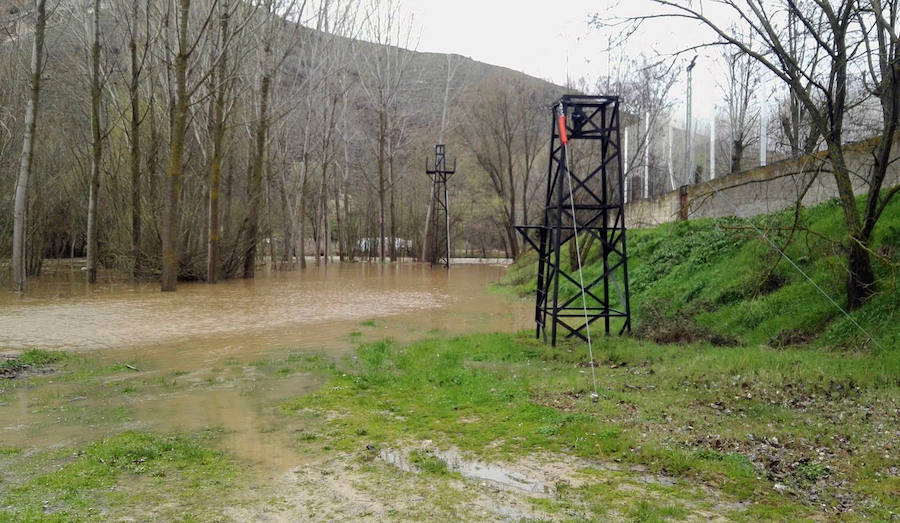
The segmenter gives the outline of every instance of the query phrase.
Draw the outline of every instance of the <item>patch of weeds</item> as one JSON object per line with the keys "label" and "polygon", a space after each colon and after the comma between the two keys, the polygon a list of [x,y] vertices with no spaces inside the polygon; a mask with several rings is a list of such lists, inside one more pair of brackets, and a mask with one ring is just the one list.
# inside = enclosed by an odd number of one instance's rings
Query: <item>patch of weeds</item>
{"label": "patch of weeds", "polygon": [[441,476],[445,476],[449,474],[449,470],[446,462],[438,457],[426,452],[418,451],[410,451],[409,458],[411,464],[417,467],[423,472],[429,474]]}
{"label": "patch of weeds", "polygon": [[641,319],[634,333],[639,338],[649,340],[659,344],[687,344],[701,342],[708,342],[716,346],[733,346],[738,344],[738,339],[713,332],[697,323],[693,316],[682,312],[669,316],[663,314],[662,307],[652,304],[646,304],[640,310],[639,314]]}
{"label": "patch of weeds", "polygon": [[559,427],[554,425],[543,425],[537,429],[537,434],[548,435],[554,435],[559,433]]}
{"label": "patch of weeds", "polygon": [[315,353],[296,352],[292,352],[283,357],[270,358],[254,361],[250,365],[261,371],[283,377],[299,372],[320,371],[332,368],[334,365],[333,361],[323,355]]}
{"label": "patch of weeds", "polygon": [[42,367],[64,360],[67,356],[65,353],[56,351],[48,351],[37,349],[31,349],[14,358],[6,359],[0,362],[0,378],[13,378],[29,368]]}
{"label": "patch of weeds", "polygon": [[313,432],[303,431],[298,434],[298,441],[309,443],[315,441],[319,439],[319,435]]}
{"label": "patch of weeds", "polygon": [[648,523],[676,519],[683,519],[688,515],[688,511],[681,506],[669,504],[661,504],[645,500],[641,500],[628,511],[628,514],[634,522]]}
{"label": "patch of weeds", "polygon": [[17,455],[21,453],[22,449],[16,447],[0,446],[0,456],[6,456]]}
{"label": "patch of weeds", "polygon": [[804,329],[787,329],[781,331],[775,336],[770,339],[768,344],[774,348],[783,348],[791,346],[803,345],[813,341],[819,336],[815,333]]}
{"label": "patch of weeds", "polygon": [[374,320],[367,320],[360,323],[360,326],[365,327],[375,327],[376,325],[376,321]]}
{"label": "patch of weeds", "polygon": [[829,468],[825,465],[821,463],[811,462],[806,462],[798,465],[795,472],[796,476],[797,477],[808,482],[813,482],[826,477],[830,474]]}
{"label": "patch of weeds", "polygon": [[61,361],[66,358],[66,353],[55,351],[48,351],[36,349],[32,349],[25,352],[12,361],[20,365],[33,366],[40,366],[47,365]]}
{"label": "patch of weeds", "polygon": [[[0,520],[69,520],[114,519],[127,515],[133,516],[143,510],[150,511],[165,520],[202,509],[221,496],[222,490],[230,484],[236,473],[235,468],[225,455],[204,445],[212,434],[164,436],[129,431],[94,443],[74,453],[74,458],[64,459],[60,466],[42,467],[36,474],[13,486],[0,489],[0,502],[4,508],[0,513]],[[156,511],[167,506],[174,512],[167,516]],[[32,458],[41,461],[41,454]]]}

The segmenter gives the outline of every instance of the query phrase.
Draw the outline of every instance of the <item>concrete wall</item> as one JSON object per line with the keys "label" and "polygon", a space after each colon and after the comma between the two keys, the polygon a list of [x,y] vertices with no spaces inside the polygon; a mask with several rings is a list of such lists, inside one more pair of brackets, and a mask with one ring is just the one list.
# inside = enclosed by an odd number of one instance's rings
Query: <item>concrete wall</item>
{"label": "concrete wall", "polygon": [[[676,190],[654,198],[629,202],[625,210],[627,226],[631,228],[649,227],[682,219],[734,216],[745,217],[776,212],[791,206],[802,196],[803,204],[809,206],[818,204],[838,196],[836,184],[828,162],[821,156],[813,158],[790,159]],[[872,141],[849,145],[845,150],[848,166],[857,175],[852,178],[856,194],[866,193],[868,187],[865,181],[872,163]],[[884,187],[889,187],[900,184],[900,161],[890,165]],[[899,137],[894,145],[895,151],[898,147]]]}

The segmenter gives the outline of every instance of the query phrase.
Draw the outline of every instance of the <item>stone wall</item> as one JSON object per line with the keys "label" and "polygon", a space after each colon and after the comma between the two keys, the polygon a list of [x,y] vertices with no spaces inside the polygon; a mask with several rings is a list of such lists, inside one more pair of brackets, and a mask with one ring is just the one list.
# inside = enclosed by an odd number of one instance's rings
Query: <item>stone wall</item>
{"label": "stone wall", "polygon": [[[838,196],[837,188],[828,163],[821,154],[816,157],[786,160],[691,186],[687,186],[651,199],[628,202],[625,211],[627,226],[631,228],[649,227],[682,219],[734,216],[745,217],[776,212],[791,206],[802,196],[803,204],[809,206],[821,203]],[[857,175],[853,177],[854,187],[857,194],[866,193],[867,187],[864,181],[872,164],[872,140],[848,146],[845,150],[848,166]],[[900,161],[890,167],[883,187],[890,187],[900,183]],[[896,150],[900,138],[893,144]]]}

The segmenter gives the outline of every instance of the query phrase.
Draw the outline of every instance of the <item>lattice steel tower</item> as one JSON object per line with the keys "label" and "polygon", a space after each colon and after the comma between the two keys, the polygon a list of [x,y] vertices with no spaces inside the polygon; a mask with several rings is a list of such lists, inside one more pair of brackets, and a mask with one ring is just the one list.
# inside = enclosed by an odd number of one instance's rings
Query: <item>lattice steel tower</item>
{"label": "lattice steel tower", "polygon": [[433,161],[426,157],[426,173],[431,177],[433,184],[433,207],[431,228],[433,232],[432,241],[429,257],[432,265],[440,264],[449,269],[451,254],[450,219],[450,205],[447,186],[448,179],[455,173],[456,162],[447,158],[445,154],[445,146],[437,143]]}
{"label": "lattice steel tower", "polygon": [[[554,105],[550,156],[542,224],[518,226],[518,230],[539,254],[535,311],[536,337],[549,337],[552,345],[556,346],[558,326],[563,329],[567,338],[576,337],[586,340],[586,327],[601,318],[607,335],[615,328],[619,334],[631,330],[622,163],[620,153],[620,117],[618,97],[565,95]],[[583,290],[587,306],[583,307],[582,292],[574,241],[576,229],[580,240],[582,262],[588,264],[602,260],[602,272],[583,279]]]}

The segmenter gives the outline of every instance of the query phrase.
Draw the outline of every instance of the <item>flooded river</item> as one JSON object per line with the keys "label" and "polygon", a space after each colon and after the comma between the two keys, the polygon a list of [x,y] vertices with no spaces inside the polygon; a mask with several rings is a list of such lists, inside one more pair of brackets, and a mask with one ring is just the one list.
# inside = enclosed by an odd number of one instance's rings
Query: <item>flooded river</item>
{"label": "flooded river", "polygon": [[225,449],[273,474],[304,462],[291,440],[302,427],[277,411],[278,402],[318,388],[318,378],[307,372],[294,372],[277,380],[263,373],[265,359],[277,359],[296,352],[323,352],[337,358],[350,353],[360,341],[390,338],[405,341],[441,333],[514,331],[530,327],[532,304],[489,292],[488,285],[502,276],[506,268],[493,265],[457,265],[449,271],[418,264],[382,265],[360,263],[312,267],[304,271],[265,274],[252,281],[236,280],[209,286],[203,283],[181,284],[177,293],[159,293],[157,284],[132,284],[108,275],[105,282],[91,287],[84,285],[81,271],[32,281],[28,295],[21,298],[5,291],[0,294],[0,353],[32,348],[75,351],[102,367],[129,365],[134,375],[115,373],[86,382],[50,379],[36,387],[19,387],[9,401],[0,401],[0,444],[33,448],[78,445],[128,428],[169,432],[211,428],[222,429]]}

